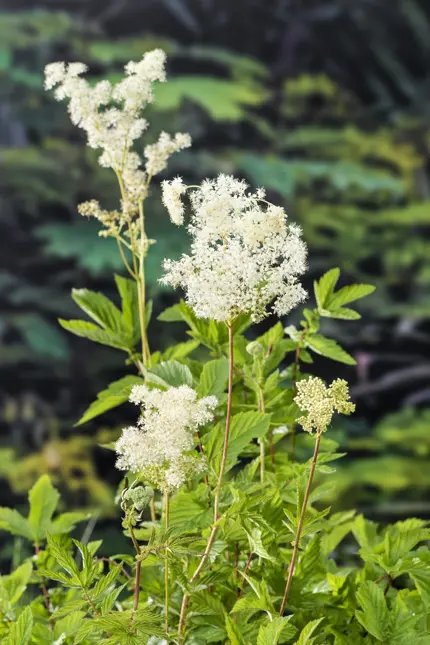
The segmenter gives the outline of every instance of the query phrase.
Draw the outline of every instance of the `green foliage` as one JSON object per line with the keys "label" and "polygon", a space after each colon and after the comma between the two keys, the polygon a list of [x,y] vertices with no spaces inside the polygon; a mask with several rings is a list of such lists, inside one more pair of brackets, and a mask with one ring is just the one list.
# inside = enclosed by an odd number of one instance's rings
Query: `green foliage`
{"label": "green foliage", "polygon": [[[386,443],[405,451],[405,420],[391,426],[381,424],[369,442],[376,455],[333,472],[332,462],[340,457],[337,441],[323,437],[316,467],[316,481],[306,506],[305,493],[314,439],[297,433],[299,411],[293,399],[304,366],[320,356],[352,366],[356,359],[341,347],[335,321],[356,321],[361,315],[348,306],[374,290],[362,281],[387,279],[372,303],[378,315],[402,311],[393,294],[418,276],[410,291],[414,297],[426,289],[428,245],[422,231],[429,221],[426,191],[419,192],[414,177],[424,170],[425,159],[407,127],[399,121],[381,130],[375,117],[368,117],[365,130],[357,115],[361,107],[327,76],[305,74],[275,83],[263,65],[247,57],[214,48],[185,47],[153,37],[121,37],[112,44],[100,30],[59,13],[35,12],[3,16],[0,70],[13,115],[27,123],[20,144],[2,152],[6,223],[15,215],[33,261],[42,264],[44,275],[53,276],[52,257],[56,258],[54,286],[24,278],[20,256],[6,252],[9,267],[0,280],[11,315],[5,315],[5,336],[13,331],[12,351],[4,346],[4,361],[43,360],[49,356],[59,379],[64,379],[64,363],[71,355],[60,331],[51,332],[50,314],[59,311],[63,328],[79,336],[122,351],[143,376],[126,376],[103,388],[78,423],[86,422],[125,402],[134,383],[165,389],[185,384],[196,388],[200,396],[216,395],[219,401],[214,427],[204,427],[194,443],[207,459],[208,472],[171,497],[170,510],[157,494],[149,510],[127,506],[122,525],[136,552],[106,556],[100,541],[72,540],[69,534],[87,515],[73,511],[55,516],[60,497],[47,475],[39,479],[30,491],[28,516],[9,508],[0,508],[0,527],[37,552],[14,550],[14,572],[0,579],[0,641],[8,645],[137,644],[179,643],[183,645],[225,644],[354,645],[429,643],[429,530],[425,521],[409,519],[383,528],[349,512],[331,515],[326,503],[335,496],[369,484],[396,493],[412,480],[406,469],[409,454],[419,454],[420,468],[408,466],[428,489],[428,462],[422,437],[425,418],[410,427],[419,441],[410,441],[404,460],[384,454]],[[228,329],[222,324],[197,318],[183,302],[168,308],[157,320],[187,324],[190,340],[153,353],[146,362],[137,347],[150,320],[151,304],[140,315],[134,282],[116,275],[120,305],[100,292],[105,271],[119,268],[109,241],[89,242],[89,228],[73,221],[76,202],[97,192],[110,204],[118,199],[90,156],[84,155],[54,107],[42,105],[40,65],[57,57],[58,43],[68,42],[67,58],[95,61],[100,72],[114,80],[118,66],[142,53],[150,40],[168,50],[184,72],[157,90],[154,117],[170,131],[175,123],[191,123],[203,146],[224,128],[218,152],[185,154],[176,166],[194,177],[215,169],[240,171],[288,201],[302,224],[318,266],[330,262],[342,265],[355,283],[336,289],[340,270],[331,270],[315,283],[316,307],[304,310],[299,326],[275,324],[255,340],[251,338],[249,318],[235,320],[229,443],[223,443],[227,409]],[[113,433],[100,433],[94,438],[51,439],[48,450],[3,467],[20,490],[50,463],[58,481],[78,464],[99,505],[109,496],[88,455],[95,443],[109,444]],[[94,280],[93,290],[74,290],[74,301],[92,321],[76,320],[60,293],[82,271]],[[396,76],[409,96],[412,84],[405,68],[378,43],[374,54],[386,73]],[[298,556],[287,606],[288,617],[279,615],[285,581],[294,553]],[[156,254],[148,255],[149,276],[154,276],[167,244],[163,239]],[[210,71],[191,74],[186,66],[195,58],[207,63]],[[112,370],[112,363],[95,363],[90,376]],[[179,626],[184,593],[190,598],[182,632]],[[148,208],[149,228],[157,225],[157,206]],[[44,242],[42,259],[35,255],[34,239]],[[172,246],[180,253],[176,229],[171,229]],[[126,479],[118,495],[124,502],[129,483]],[[242,129],[248,140],[237,144]],[[205,556],[209,561],[194,578]],[[39,139],[40,149],[27,143]],[[219,508],[212,512],[219,493]]]}
{"label": "green foliage", "polygon": [[[117,275],[116,282],[121,299],[121,311],[102,293],[90,291],[86,289],[73,290],[72,295],[75,302],[96,324],[80,320],[59,320],[62,327],[76,335],[127,352],[131,357],[135,352],[135,346],[140,338],[140,330],[138,322],[137,299],[136,288],[130,280]],[[151,305],[147,304],[147,309]]]}
{"label": "green foliage", "polygon": [[[169,514],[156,493],[144,492],[144,504],[133,494],[146,484],[138,475],[130,486],[126,479],[120,496],[124,532],[136,548],[134,557],[126,553],[99,558],[102,541],[84,542],[69,537],[79,517],[67,513],[52,519],[60,498],[47,476],[43,476],[29,493],[30,512],[27,518],[13,509],[2,509],[0,528],[36,544],[37,557],[23,561],[10,576],[0,579],[0,610],[12,619],[2,627],[2,639],[31,638],[36,643],[55,643],[55,638],[69,644],[111,642],[119,645],[166,642],[200,645],[209,643],[303,645],[358,643],[362,645],[391,642],[401,645],[412,642],[427,645],[430,567],[428,543],[430,530],[424,520],[412,519],[381,527],[350,511],[331,515],[325,501],[331,492],[325,479],[333,476],[332,462],[340,457],[335,440],[323,437],[316,465],[317,481],[305,502],[305,491],[312,461],[306,460],[313,438],[297,436],[305,459],[297,462],[292,455],[292,433],[300,413],[292,398],[297,379],[306,377],[301,372],[301,355],[308,361],[317,337],[330,346],[330,341],[319,333],[320,320],[372,291],[367,285],[350,285],[336,291],[338,270],[325,274],[315,285],[317,307],[305,310],[301,330],[287,327],[287,339],[279,322],[251,343],[245,336],[250,321],[237,320],[232,331],[237,360],[233,369],[228,446],[223,457],[229,374],[227,338],[221,325],[197,319],[183,302],[160,315],[165,322],[186,321],[192,337],[191,352],[204,348],[214,354],[201,365],[182,348],[176,359],[164,360],[160,353],[153,354],[151,367],[143,367],[144,378],[127,376],[104,389],[80,421],[87,420],[125,401],[135,382],[163,389],[185,385],[198,388],[200,396],[217,395],[219,402],[217,424],[203,428],[198,443],[208,462],[207,476],[170,496]],[[83,291],[73,294],[82,308],[98,323],[113,332],[134,321],[130,285],[117,279],[122,299],[121,310],[99,294]],[[294,553],[297,560],[285,617],[279,611],[288,565]],[[215,525],[211,508],[221,466],[225,475]],[[189,594],[189,606],[182,610],[186,626],[177,640],[183,593]],[[289,353],[294,353],[293,367],[281,374],[278,366]],[[197,580],[193,576],[210,543],[208,566],[203,567]],[[282,415],[288,415],[290,432],[275,433]],[[32,603],[22,612],[23,598],[32,593]],[[326,352],[338,361],[339,353]]]}
{"label": "green foliage", "polygon": [[99,393],[96,401],[92,403],[80,419],[76,425],[80,425],[87,422],[111,409],[120,405],[128,400],[131,390],[133,386],[145,382],[142,378],[136,376],[128,375],[110,384],[107,388]]}
{"label": "green foliage", "polygon": [[54,513],[59,503],[59,495],[57,491],[52,485],[48,476],[44,474],[36,483],[29,492],[29,502],[30,508],[28,518],[23,517],[16,509],[0,508],[0,528],[14,535],[23,537],[38,546],[45,540],[48,532],[55,534],[69,533],[77,524],[87,518],[87,514],[71,513],[60,515],[53,520]]}

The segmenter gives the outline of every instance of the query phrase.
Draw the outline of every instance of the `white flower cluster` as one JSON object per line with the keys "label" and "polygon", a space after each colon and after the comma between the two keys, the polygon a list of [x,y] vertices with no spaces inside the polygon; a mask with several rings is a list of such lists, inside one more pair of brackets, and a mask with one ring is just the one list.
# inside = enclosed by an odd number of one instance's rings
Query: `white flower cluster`
{"label": "white flower cluster", "polygon": [[[193,238],[190,255],[185,255],[178,261],[165,260],[164,266],[166,273],[162,283],[183,287],[188,303],[199,317],[228,322],[240,313],[249,313],[255,321],[265,317],[267,306],[274,301],[273,310],[279,315],[284,315],[304,300],[306,294],[297,278],[306,270],[306,244],[302,241],[300,228],[294,224],[287,224],[287,217],[283,208],[270,204],[264,200],[264,191],[260,188],[255,194],[248,192],[248,184],[233,177],[221,174],[217,179],[204,181],[200,187],[190,193],[192,215],[188,230]],[[163,184],[163,200],[173,221],[180,224],[184,216],[181,197],[186,189],[179,178]]]}
{"label": "white flower cluster", "polygon": [[325,431],[330,424],[335,411],[336,412],[347,415],[351,414],[355,409],[355,404],[350,401],[348,385],[346,381],[342,379],[335,379],[328,388],[319,377],[310,377],[310,378],[302,380],[297,383],[297,393],[295,400],[300,409],[306,413],[306,414],[297,420],[306,432],[312,433],[314,429],[319,432]]}
{"label": "white flower cluster", "polygon": [[[142,115],[143,108],[153,100],[153,82],[166,80],[165,69],[166,54],[159,48],[145,54],[139,62],[129,62],[125,67],[125,76],[115,85],[106,80],[101,81],[92,86],[81,75],[87,71],[86,65],[77,62],[68,64],[58,62],[47,65],[45,71],[45,86],[47,90],[55,88],[54,97],[60,101],[65,99],[69,101],[69,111],[72,122],[86,132],[89,146],[102,151],[99,160],[100,165],[113,169],[121,178],[123,186],[123,193],[122,211],[128,219],[137,212],[139,202],[145,198],[150,178],[160,172],[166,167],[168,159],[173,153],[191,145],[191,140],[189,134],[179,133],[172,137],[163,131],[156,143],[145,147],[144,154],[146,161],[133,149],[134,145],[148,126],[148,122]],[[106,211],[102,211],[101,221],[107,217]],[[90,210],[84,204],[84,210]],[[116,228],[111,226],[111,232]]]}
{"label": "white flower cluster", "polygon": [[185,482],[206,468],[205,458],[194,450],[196,430],[212,420],[217,401],[216,397],[210,396],[198,400],[196,391],[186,385],[170,388],[166,391],[155,389],[151,390],[144,385],[133,387],[130,397],[130,401],[142,406],[142,414],[136,426],[125,428],[120,438],[116,443],[116,450],[118,457],[116,466],[120,470],[139,472],[148,483],[159,490],[170,490],[181,487]]}

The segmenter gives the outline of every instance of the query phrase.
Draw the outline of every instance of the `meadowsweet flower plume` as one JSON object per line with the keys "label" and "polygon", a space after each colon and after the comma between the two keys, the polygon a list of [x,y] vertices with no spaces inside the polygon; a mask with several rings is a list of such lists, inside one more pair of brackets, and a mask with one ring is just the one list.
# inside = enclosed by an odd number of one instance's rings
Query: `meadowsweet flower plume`
{"label": "meadowsweet flower plume", "polygon": [[133,387],[130,397],[130,401],[142,407],[142,413],[136,425],[124,429],[120,438],[116,443],[116,450],[118,457],[116,465],[118,469],[139,473],[147,483],[160,490],[171,490],[179,488],[187,481],[206,468],[204,456],[194,451],[196,430],[213,419],[213,412],[217,404],[217,397],[210,396],[198,400],[196,391],[186,385],[170,388],[166,391],[155,389],[151,390],[145,385]]}
{"label": "meadowsweet flower plume", "polygon": [[[188,303],[199,317],[228,322],[240,313],[249,313],[256,322],[267,315],[267,306],[273,302],[273,311],[281,316],[287,313],[305,299],[306,293],[297,279],[306,270],[306,246],[301,237],[301,230],[296,224],[287,224],[287,216],[283,208],[266,202],[264,190],[260,189],[255,193],[249,193],[247,183],[221,173],[217,179],[204,181],[198,189],[190,189],[191,215],[188,231],[192,237],[191,252],[177,261],[166,260],[164,264],[165,274],[162,283],[183,287]],[[163,201],[173,221],[179,224],[183,221],[183,207],[181,199],[186,189],[180,178],[163,183]]]}
{"label": "meadowsweet flower plume", "polygon": [[298,423],[302,426],[305,431],[312,433],[314,429],[318,432],[325,431],[330,424],[333,416],[335,412],[346,415],[351,414],[355,409],[355,404],[350,401],[348,385],[346,381],[342,379],[335,379],[328,388],[320,378],[313,377],[297,382],[297,393],[295,401],[299,407],[305,414],[298,419]]}
{"label": "meadowsweet flower plume", "polygon": [[140,61],[126,63],[124,77],[114,85],[105,79],[91,86],[82,75],[87,71],[87,65],[78,62],[67,64],[63,62],[50,63],[45,69],[45,86],[47,90],[54,89],[54,96],[58,101],[67,100],[71,121],[86,132],[89,147],[100,150],[99,162],[101,166],[112,169],[120,180],[122,199],[121,210],[109,212],[94,206],[94,202],[86,202],[78,208],[83,215],[95,217],[105,226],[104,236],[115,236],[125,227],[132,227],[131,219],[138,213],[140,203],[146,196],[151,178],[166,168],[169,157],[174,153],[191,145],[190,135],[178,132],[173,137],[162,131],[157,142],[146,146],[141,157],[135,149],[136,143],[148,127],[148,122],[143,116],[143,109],[153,101],[153,83],[166,81],[165,65],[166,55],[162,50],[156,49],[145,54]]}

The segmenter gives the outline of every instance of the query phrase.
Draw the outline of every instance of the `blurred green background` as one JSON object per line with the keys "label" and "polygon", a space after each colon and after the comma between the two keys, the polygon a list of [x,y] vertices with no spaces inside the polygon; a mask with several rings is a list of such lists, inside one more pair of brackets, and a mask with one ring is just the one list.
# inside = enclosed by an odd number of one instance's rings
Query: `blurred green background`
{"label": "blurred green background", "polygon": [[[357,358],[356,368],[321,361],[313,369],[328,378],[339,376],[349,379],[358,408],[355,418],[332,431],[349,456],[338,465],[336,507],[356,506],[373,518],[391,520],[413,514],[430,518],[430,121],[430,4],[425,0],[148,0],[3,0],[0,22],[0,505],[20,505],[40,472],[50,472],[68,508],[94,507],[103,519],[113,514],[113,492],[118,481],[111,454],[98,446],[114,437],[135,410],[123,407],[84,427],[72,427],[87,406],[109,382],[125,374],[122,356],[111,350],[68,335],[57,325],[56,317],[75,317],[77,310],[69,295],[71,287],[89,287],[115,297],[112,273],[123,269],[113,241],[98,238],[96,226],[77,215],[76,204],[93,197],[112,207],[118,199],[114,177],[96,164],[96,155],[85,147],[82,134],[70,124],[64,107],[43,91],[43,68],[48,62],[81,60],[89,65],[92,77],[116,79],[127,61],[140,58],[146,50],[161,46],[168,54],[169,83],[158,86],[148,117],[152,123],[144,143],[155,141],[160,130],[191,132],[194,147],[173,157],[167,176],[183,175],[190,184],[222,171],[246,177],[252,186],[265,185],[272,201],[286,206],[291,218],[301,224],[311,253],[306,286],[332,266],[340,266],[344,280],[377,284],[377,291],[362,303],[362,322],[329,323],[323,331],[336,338]],[[155,188],[151,198],[149,232],[157,241],[147,260],[151,294],[157,314],[177,297],[156,282],[164,256],[177,257],[186,246],[185,236],[168,221]],[[154,321],[149,332],[154,350],[184,337],[181,325],[163,325]]]}

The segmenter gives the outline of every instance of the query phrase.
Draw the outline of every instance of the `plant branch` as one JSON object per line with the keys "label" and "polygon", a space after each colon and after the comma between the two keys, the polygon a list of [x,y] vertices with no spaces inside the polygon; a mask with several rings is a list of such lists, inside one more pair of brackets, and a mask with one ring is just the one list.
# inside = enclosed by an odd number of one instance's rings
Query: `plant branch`
{"label": "plant branch", "polygon": [[280,616],[283,616],[289,593],[297,560],[301,535],[303,528],[305,515],[309,498],[317,461],[322,432],[320,429],[317,433],[314,451],[311,464],[308,480],[296,534],[294,542],[292,558],[290,562],[285,590],[280,610]]}
{"label": "plant branch", "polygon": [[[166,546],[165,557],[165,568],[164,572],[165,592],[165,630],[166,634],[168,633],[169,617],[169,574],[168,551]],[[169,527],[169,494],[167,489],[164,494],[164,508],[165,530],[167,531]]]}
{"label": "plant branch", "polygon": [[[227,323],[229,335],[229,364],[228,387],[228,397],[224,441],[219,474],[215,490],[214,505],[214,519],[212,527],[205,550],[199,564],[190,581],[192,584],[196,581],[200,575],[210,554],[218,531],[219,511],[219,507],[223,477],[227,461],[232,411],[233,372],[234,366],[234,345],[233,322]],[[186,613],[189,600],[188,594],[184,593],[181,609],[178,630],[178,636],[180,640],[185,624]]]}
{"label": "plant branch", "polygon": [[[140,585],[140,581],[142,561],[138,560],[136,563],[135,584],[134,596],[133,609],[134,614],[138,608],[139,601]],[[141,552],[140,547],[136,539],[134,533],[133,528],[131,525],[129,528],[131,537],[137,556],[139,556]]]}

